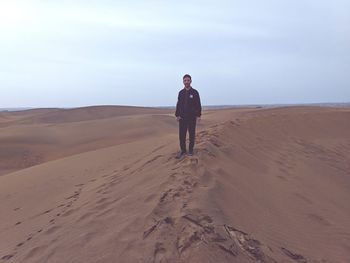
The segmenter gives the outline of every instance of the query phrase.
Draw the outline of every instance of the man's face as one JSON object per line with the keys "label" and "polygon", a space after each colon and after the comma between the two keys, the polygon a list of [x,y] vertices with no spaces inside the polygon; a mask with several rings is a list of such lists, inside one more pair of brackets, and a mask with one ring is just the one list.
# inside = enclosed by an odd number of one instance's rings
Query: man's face
{"label": "man's face", "polygon": [[186,76],[183,80],[184,85],[186,88],[190,87],[192,80],[191,82],[191,78],[187,77]]}

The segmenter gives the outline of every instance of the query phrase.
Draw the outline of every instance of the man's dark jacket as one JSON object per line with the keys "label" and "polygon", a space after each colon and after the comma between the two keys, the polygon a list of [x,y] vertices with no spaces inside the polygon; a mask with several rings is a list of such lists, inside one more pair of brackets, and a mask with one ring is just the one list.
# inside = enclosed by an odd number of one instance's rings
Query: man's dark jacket
{"label": "man's dark jacket", "polygon": [[191,118],[200,117],[202,108],[201,107],[200,97],[198,91],[195,89],[191,87],[188,91],[184,88],[183,89],[179,91],[178,98],[175,115],[176,117],[187,118],[185,119]]}

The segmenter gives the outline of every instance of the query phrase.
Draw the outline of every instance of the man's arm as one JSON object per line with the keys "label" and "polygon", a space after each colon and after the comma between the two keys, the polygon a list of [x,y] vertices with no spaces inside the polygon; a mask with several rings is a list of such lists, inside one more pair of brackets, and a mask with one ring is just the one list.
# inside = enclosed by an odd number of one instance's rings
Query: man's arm
{"label": "man's arm", "polygon": [[197,117],[201,117],[201,113],[202,109],[201,104],[199,92],[197,90],[197,97],[198,95],[196,109],[197,113]]}
{"label": "man's arm", "polygon": [[175,116],[178,117],[179,117],[180,111],[180,91],[178,94],[178,98],[176,106]]}

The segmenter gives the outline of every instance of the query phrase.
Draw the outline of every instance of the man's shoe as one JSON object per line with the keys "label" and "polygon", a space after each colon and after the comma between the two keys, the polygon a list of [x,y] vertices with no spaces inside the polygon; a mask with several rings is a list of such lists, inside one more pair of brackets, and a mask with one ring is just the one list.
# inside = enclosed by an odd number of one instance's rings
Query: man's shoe
{"label": "man's shoe", "polygon": [[193,156],[193,151],[189,151],[187,155],[189,156]]}
{"label": "man's shoe", "polygon": [[186,153],[187,152],[180,151],[176,156],[175,158],[178,159],[182,158]]}

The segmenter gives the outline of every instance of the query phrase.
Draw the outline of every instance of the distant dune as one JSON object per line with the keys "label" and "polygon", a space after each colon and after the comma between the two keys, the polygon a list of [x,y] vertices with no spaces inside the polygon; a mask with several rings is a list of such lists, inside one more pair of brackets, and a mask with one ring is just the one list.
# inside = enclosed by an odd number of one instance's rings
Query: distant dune
{"label": "distant dune", "polygon": [[[175,124],[172,117],[172,122],[168,124],[162,120],[165,116],[155,119],[153,114],[167,114],[171,111],[151,108],[130,107],[122,106],[97,106],[92,107],[71,109],[46,109],[30,110],[18,112],[10,112],[2,114],[3,120],[0,119],[0,127],[2,127],[0,135],[0,141],[3,148],[0,153],[1,160],[0,169],[0,175],[6,172],[21,169],[59,158],[87,151],[135,140],[138,136],[142,138],[151,134],[170,132]],[[154,124],[160,124],[159,128]]]}
{"label": "distant dune", "polygon": [[274,108],[242,108],[205,110],[197,129],[196,155],[179,160],[174,159],[178,146],[178,126],[172,109],[107,106],[96,106],[73,109],[37,109],[15,112],[0,112],[0,262],[86,263],[99,262],[250,262],[350,262],[350,109],[313,106],[290,106]]}

